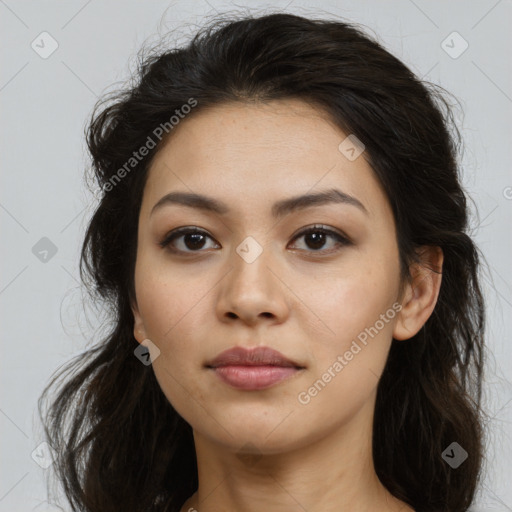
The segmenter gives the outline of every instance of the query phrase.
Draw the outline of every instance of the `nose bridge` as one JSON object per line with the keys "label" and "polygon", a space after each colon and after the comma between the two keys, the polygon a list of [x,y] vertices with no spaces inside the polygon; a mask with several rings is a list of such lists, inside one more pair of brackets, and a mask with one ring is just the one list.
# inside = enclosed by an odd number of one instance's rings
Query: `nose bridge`
{"label": "nose bridge", "polygon": [[[232,271],[232,277],[243,286],[251,286],[254,290],[262,288],[266,288],[272,283],[268,282],[273,279],[272,272],[270,271],[272,255],[271,254],[270,245],[263,246],[263,234],[258,235],[259,241],[254,236],[248,236],[236,247],[232,257],[232,263],[234,267]],[[267,293],[271,290],[266,290]]]}
{"label": "nose bridge", "polygon": [[269,244],[265,247],[252,236],[248,236],[237,246],[230,257],[230,265],[231,269],[223,283],[220,300],[218,304],[219,314],[223,316],[234,313],[245,320],[254,320],[261,314],[271,314],[277,317],[282,317],[285,313],[287,307],[280,281],[276,276],[276,265]]}

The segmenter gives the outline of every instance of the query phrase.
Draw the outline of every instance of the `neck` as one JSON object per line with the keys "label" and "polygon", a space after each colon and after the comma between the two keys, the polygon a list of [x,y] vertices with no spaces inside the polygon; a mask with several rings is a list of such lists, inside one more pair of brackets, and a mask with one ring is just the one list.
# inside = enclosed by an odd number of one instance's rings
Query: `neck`
{"label": "neck", "polygon": [[212,512],[229,511],[260,512],[283,512],[291,510],[306,510],[310,512],[336,512],[347,510],[354,512],[412,512],[411,508],[391,495],[380,482],[375,472],[372,454],[372,429],[367,420],[367,412],[361,410],[360,419],[366,418],[364,423],[355,418],[347,425],[339,426],[335,431],[321,433],[314,439],[308,440],[285,452],[267,453],[264,446],[254,449],[254,453],[242,455],[225,446],[221,446],[194,430],[194,436],[198,466],[198,491],[184,504],[182,511]]}

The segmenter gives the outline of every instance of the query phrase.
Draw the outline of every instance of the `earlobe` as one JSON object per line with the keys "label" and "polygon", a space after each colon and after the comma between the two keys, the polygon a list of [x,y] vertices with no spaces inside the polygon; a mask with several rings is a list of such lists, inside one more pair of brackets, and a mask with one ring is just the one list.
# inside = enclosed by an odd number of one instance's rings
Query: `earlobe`
{"label": "earlobe", "polygon": [[137,341],[141,344],[147,337],[145,327],[137,305],[135,302],[132,302],[131,306],[134,318],[134,336]]}
{"label": "earlobe", "polygon": [[433,312],[438,299],[442,278],[443,253],[440,247],[434,246],[423,246],[419,251],[420,261],[410,266],[411,282],[407,284],[401,311],[397,318],[393,333],[393,337],[398,340],[406,340],[418,333]]}

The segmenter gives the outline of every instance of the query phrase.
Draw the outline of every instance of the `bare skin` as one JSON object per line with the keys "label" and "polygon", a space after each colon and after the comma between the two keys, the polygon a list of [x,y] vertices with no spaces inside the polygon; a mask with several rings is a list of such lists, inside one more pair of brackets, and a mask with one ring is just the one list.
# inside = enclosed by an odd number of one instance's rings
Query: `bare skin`
{"label": "bare skin", "polygon": [[[392,209],[364,154],[352,160],[337,148],[347,136],[319,110],[295,99],[264,104],[229,104],[202,111],[182,121],[151,165],[141,207],[135,275],[134,334],[139,343],[149,339],[160,352],[153,362],[153,370],[165,396],[193,429],[198,466],[199,489],[182,506],[181,512],[287,512],[291,510],[314,512],[412,512],[411,508],[390,494],[377,478],[372,457],[372,426],[377,386],[393,338],[405,340],[416,334],[433,312],[442,278],[420,266],[411,267],[412,279],[400,294],[399,257]],[[247,391],[230,386],[204,365],[217,354],[236,345],[246,347],[271,346],[304,368],[267,389]],[[272,204],[283,199],[337,188],[358,201],[323,204],[295,210],[280,218],[272,216]],[[206,195],[227,204],[230,213],[215,213],[170,203],[152,210],[164,195],[176,191]],[[191,226],[204,234],[202,247],[184,234],[165,247],[158,245],[172,230]],[[340,243],[329,234],[322,246],[309,235],[300,235],[305,229],[319,226],[344,236],[350,243]],[[442,268],[442,252],[437,248],[424,248],[423,263]],[[262,253],[249,263],[237,250],[251,236],[251,251],[259,247]],[[362,344],[363,332],[372,327],[377,331]],[[321,378],[323,386],[312,386]]]}

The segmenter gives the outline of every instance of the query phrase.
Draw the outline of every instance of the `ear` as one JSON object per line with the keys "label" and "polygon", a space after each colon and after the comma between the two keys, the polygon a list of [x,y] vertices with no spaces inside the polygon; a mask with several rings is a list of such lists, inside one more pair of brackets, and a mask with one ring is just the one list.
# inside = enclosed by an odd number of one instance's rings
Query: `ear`
{"label": "ear", "polygon": [[134,336],[139,343],[143,343],[141,342],[148,338],[147,337],[146,330],[141,316],[136,301],[131,301],[131,307],[134,317]]}
{"label": "ear", "polygon": [[410,268],[411,282],[406,285],[402,307],[396,321],[393,333],[393,337],[398,340],[406,340],[417,334],[431,315],[437,302],[442,280],[442,268],[444,256],[441,248],[436,246],[423,246],[417,251],[421,261],[413,263]]}

